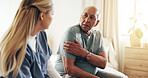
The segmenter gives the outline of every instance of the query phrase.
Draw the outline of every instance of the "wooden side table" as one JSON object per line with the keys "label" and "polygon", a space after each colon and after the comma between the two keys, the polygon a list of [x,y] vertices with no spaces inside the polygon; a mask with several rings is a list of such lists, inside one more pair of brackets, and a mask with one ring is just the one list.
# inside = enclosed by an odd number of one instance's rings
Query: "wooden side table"
{"label": "wooden side table", "polygon": [[125,65],[124,69],[124,73],[130,78],[148,78],[148,48],[139,48],[129,47],[125,47],[125,63],[124,67]]}

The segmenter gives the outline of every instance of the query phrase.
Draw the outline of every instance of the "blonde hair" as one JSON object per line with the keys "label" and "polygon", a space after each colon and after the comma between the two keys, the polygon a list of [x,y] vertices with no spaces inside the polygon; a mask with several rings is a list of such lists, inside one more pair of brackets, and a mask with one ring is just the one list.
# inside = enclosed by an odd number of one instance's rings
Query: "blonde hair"
{"label": "blonde hair", "polygon": [[25,53],[27,45],[27,40],[33,30],[34,27],[36,23],[41,12],[50,12],[48,11],[52,10],[52,5],[53,5],[51,0],[23,0],[21,3],[12,23],[11,26],[8,31],[3,38],[0,44],[0,74],[1,72],[2,76],[7,77],[11,71],[12,73],[13,71],[13,77],[16,77],[24,59],[25,55]]}

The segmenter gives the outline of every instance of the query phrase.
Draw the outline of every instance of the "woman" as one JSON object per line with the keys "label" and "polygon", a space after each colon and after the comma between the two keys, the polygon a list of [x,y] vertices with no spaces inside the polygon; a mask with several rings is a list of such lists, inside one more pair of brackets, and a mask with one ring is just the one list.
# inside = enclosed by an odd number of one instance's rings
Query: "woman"
{"label": "woman", "polygon": [[[18,10],[12,23],[11,26],[6,34],[3,38],[0,44],[0,73],[1,73],[3,77],[14,78],[31,78],[29,77],[36,78],[46,78],[51,77],[58,78],[60,77],[58,73],[54,69],[50,67],[50,61],[48,64],[48,60],[52,53],[49,46],[48,45],[47,41],[46,34],[43,30],[48,28],[52,20],[53,10],[53,4],[51,0],[23,0],[20,5]],[[53,69],[52,71],[50,70]],[[47,68],[48,66],[48,70]]]}

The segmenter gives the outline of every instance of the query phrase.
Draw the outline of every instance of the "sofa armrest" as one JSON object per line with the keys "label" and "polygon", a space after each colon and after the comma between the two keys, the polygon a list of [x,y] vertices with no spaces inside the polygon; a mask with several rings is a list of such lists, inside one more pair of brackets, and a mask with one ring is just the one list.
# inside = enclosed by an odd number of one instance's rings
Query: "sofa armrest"
{"label": "sofa armrest", "polygon": [[104,38],[104,46],[106,50],[107,64],[107,66],[115,69],[118,70],[118,65],[117,54],[114,49],[112,43],[112,39],[110,38]]}

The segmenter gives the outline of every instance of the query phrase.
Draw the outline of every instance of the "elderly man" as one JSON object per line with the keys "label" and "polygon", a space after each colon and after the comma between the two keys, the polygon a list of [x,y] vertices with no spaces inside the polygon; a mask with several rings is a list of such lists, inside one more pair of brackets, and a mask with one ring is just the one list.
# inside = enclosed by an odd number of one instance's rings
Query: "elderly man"
{"label": "elderly man", "polygon": [[112,74],[108,73],[103,73],[98,71],[97,68],[104,69],[106,65],[107,61],[106,59],[105,50],[103,44],[103,38],[100,32],[92,29],[94,27],[98,25],[99,21],[99,13],[97,9],[93,6],[88,6],[90,7],[85,8],[81,16],[80,20],[80,24],[77,25],[69,28],[65,33],[60,44],[57,54],[58,54],[58,59],[57,59],[55,68],[59,73],[61,75],[65,78],[66,76],[71,77],[90,78],[97,78],[101,77],[105,78],[109,77],[110,78],[124,78],[117,75]]}

